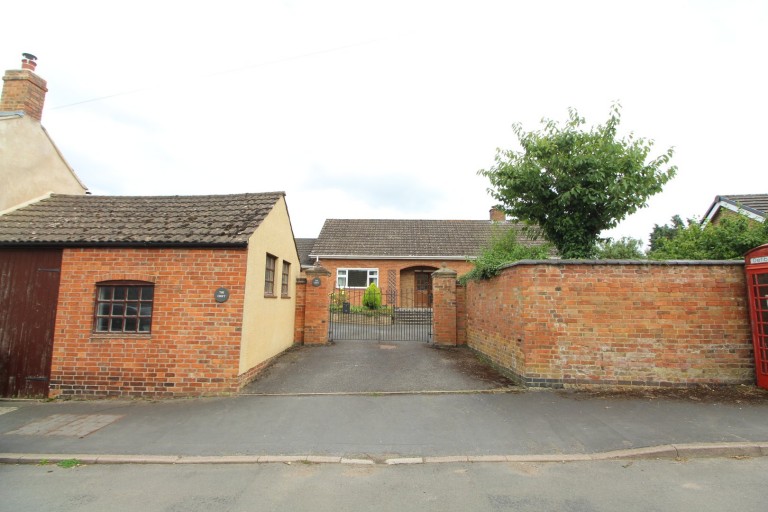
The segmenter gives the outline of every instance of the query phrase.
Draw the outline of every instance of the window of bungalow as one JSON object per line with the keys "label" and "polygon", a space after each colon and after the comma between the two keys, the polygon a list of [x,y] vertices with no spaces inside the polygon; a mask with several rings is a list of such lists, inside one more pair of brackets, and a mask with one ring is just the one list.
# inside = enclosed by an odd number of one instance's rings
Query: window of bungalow
{"label": "window of bungalow", "polygon": [[367,288],[371,283],[378,285],[378,269],[373,269],[341,268],[337,270],[336,288]]}

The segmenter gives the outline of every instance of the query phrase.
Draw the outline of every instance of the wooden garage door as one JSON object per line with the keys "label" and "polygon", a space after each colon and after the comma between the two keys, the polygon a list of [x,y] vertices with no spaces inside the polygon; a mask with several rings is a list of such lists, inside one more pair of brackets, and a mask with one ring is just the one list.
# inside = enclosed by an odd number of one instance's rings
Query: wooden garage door
{"label": "wooden garage door", "polygon": [[0,397],[42,397],[48,394],[55,318],[60,276],[62,250],[12,249],[0,249]]}

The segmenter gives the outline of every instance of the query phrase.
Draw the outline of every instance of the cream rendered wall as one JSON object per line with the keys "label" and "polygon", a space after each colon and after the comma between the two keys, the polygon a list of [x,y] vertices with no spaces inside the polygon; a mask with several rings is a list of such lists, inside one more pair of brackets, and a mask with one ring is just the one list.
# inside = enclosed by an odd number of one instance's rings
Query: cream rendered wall
{"label": "cream rendered wall", "polygon": [[[286,204],[285,198],[280,199],[249,240],[241,347],[239,373],[243,373],[290,347],[294,340],[295,305],[296,299],[296,279],[300,270],[300,265]],[[276,298],[264,297],[265,262],[267,253],[277,257],[275,273],[275,286]],[[289,298],[282,298],[281,293],[282,261],[290,262]]]}
{"label": "cream rendered wall", "polygon": [[52,192],[62,194],[85,194],[87,189],[78,179],[58,150],[39,121],[25,115],[21,117],[11,116],[0,117],[0,214],[4,211],[44,196]]}

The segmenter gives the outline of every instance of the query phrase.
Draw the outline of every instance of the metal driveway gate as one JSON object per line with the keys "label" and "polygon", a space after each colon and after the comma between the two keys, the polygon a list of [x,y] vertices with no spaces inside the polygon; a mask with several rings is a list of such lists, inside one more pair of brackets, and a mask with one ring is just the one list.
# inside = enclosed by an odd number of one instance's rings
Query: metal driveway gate
{"label": "metal driveway gate", "polygon": [[432,321],[432,309],[429,302],[414,294],[412,290],[398,292],[391,290],[380,295],[381,305],[373,308],[364,299],[365,289],[336,289],[331,296],[329,316],[329,341],[340,340],[414,341],[430,342]]}

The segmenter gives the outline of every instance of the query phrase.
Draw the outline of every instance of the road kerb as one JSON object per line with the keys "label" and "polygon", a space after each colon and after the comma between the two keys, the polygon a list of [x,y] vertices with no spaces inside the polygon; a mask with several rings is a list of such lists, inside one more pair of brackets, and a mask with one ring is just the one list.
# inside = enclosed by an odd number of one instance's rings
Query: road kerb
{"label": "road kerb", "polygon": [[177,464],[181,457],[174,455],[112,455],[106,454],[97,456],[96,464]]}
{"label": "road kerb", "polygon": [[[692,443],[674,444],[591,453],[561,454],[483,455],[462,455],[388,458],[382,462],[387,465],[500,462],[529,463],[598,461],[603,460],[703,458],[732,457],[755,457],[768,456],[768,441],[755,442]],[[308,463],[364,465],[382,464],[371,458],[346,458],[342,456],[298,455],[235,455],[213,456],[148,455],[126,454],[46,454],[0,453],[0,464],[54,464],[67,460],[76,460],[83,464],[229,464],[284,463],[304,462]]]}
{"label": "road kerb", "polygon": [[483,462],[507,462],[507,456],[503,455],[482,455],[480,456],[468,456],[467,459],[468,462],[476,463]]}
{"label": "road kerb", "polygon": [[324,464],[339,463],[341,462],[341,457],[331,456],[315,456],[309,455],[306,460],[310,463],[320,463]]}
{"label": "road kerb", "polygon": [[469,462],[469,456],[444,456],[442,457],[425,457],[424,460],[425,463],[448,463]]}
{"label": "road kerb", "polygon": [[717,457],[758,457],[762,456],[766,453],[764,448],[768,449],[768,443],[761,444],[751,443],[692,443],[683,445],[674,445],[680,458]]}
{"label": "road kerb", "polygon": [[258,463],[283,463],[302,462],[306,462],[308,456],[282,456],[267,455],[263,456],[258,456]]}
{"label": "road kerb", "polygon": [[376,462],[370,459],[350,459],[344,458],[342,457],[340,462],[341,464],[360,465],[374,465]]}
{"label": "road kerb", "polygon": [[418,464],[423,464],[425,460],[421,457],[411,457],[407,458],[397,458],[387,459],[384,464],[391,465],[395,465]]}
{"label": "road kerb", "polygon": [[678,448],[673,445],[658,445],[658,446],[635,448],[609,451],[592,454],[592,460],[628,459],[668,458],[678,458]]}

